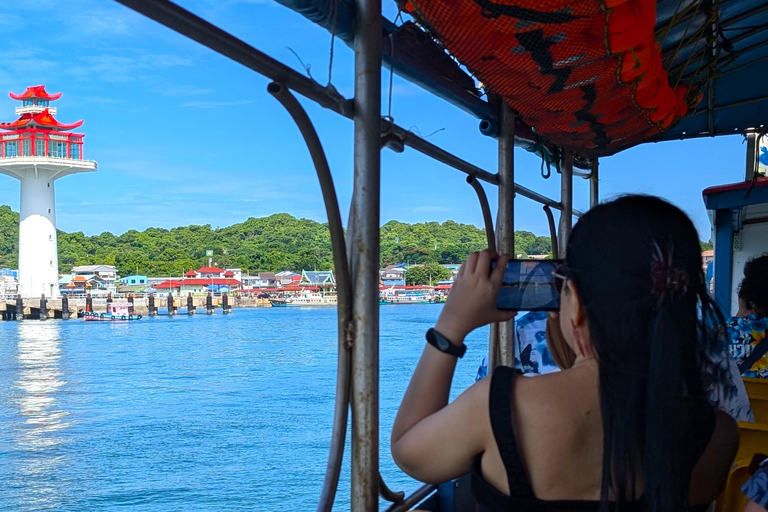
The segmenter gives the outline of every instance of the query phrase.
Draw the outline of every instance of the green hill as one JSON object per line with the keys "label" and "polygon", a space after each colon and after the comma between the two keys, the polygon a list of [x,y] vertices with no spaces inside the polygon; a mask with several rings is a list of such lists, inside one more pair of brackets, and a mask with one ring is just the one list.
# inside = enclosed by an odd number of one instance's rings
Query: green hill
{"label": "green hill", "polygon": [[[193,225],[170,229],[150,228],[141,232],[130,230],[118,236],[108,232],[93,236],[86,236],[81,232],[58,232],[58,240],[60,271],[65,274],[73,265],[104,264],[116,265],[122,276],[137,272],[150,275],[176,275],[207,264],[206,249],[214,249],[214,262],[221,267],[237,267],[250,272],[332,268],[331,244],[327,224],[307,219],[298,219],[285,212],[261,218],[250,218],[241,223],[219,229],[212,229],[210,225]],[[381,227],[382,265],[404,262],[423,263],[461,263],[471,251],[484,249],[486,241],[484,229],[451,221],[410,224],[391,221]],[[18,214],[6,206],[0,206],[0,266],[18,267]],[[550,239],[525,231],[515,233],[517,253],[531,254],[550,253]]]}

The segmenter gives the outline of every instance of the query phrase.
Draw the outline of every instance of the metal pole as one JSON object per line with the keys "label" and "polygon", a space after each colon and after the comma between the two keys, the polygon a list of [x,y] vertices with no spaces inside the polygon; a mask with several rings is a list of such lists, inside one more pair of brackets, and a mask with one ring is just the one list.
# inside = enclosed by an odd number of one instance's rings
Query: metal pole
{"label": "metal pole", "polygon": [[746,153],[745,181],[751,181],[753,178],[756,170],[759,153],[758,142],[758,133],[749,133],[745,135],[747,144]]}
{"label": "metal pole", "polygon": [[591,209],[599,203],[599,193],[598,176],[599,162],[597,158],[594,158],[591,162],[591,173],[589,187],[590,205]]}
{"label": "metal pole", "polygon": [[566,249],[572,226],[572,213],[573,177],[572,173],[573,165],[573,152],[567,149],[564,156],[561,177],[561,212],[559,222],[559,231],[558,235],[559,251],[560,258],[564,258],[566,253]]}
{"label": "metal pole", "polygon": [[379,338],[380,180],[381,114],[381,38],[382,31],[381,0],[356,0],[355,57],[353,226],[352,253],[356,253],[353,278],[353,324],[351,407],[352,415],[351,512],[374,512],[378,510],[379,460]]}
{"label": "metal pole", "polygon": [[[500,116],[500,130],[498,142],[498,165],[499,185],[497,227],[498,232],[497,243],[499,253],[515,256],[514,237],[514,204],[515,194],[514,171],[514,149],[515,115],[510,106],[502,101]],[[506,366],[514,366],[514,320],[498,324],[498,364]]]}

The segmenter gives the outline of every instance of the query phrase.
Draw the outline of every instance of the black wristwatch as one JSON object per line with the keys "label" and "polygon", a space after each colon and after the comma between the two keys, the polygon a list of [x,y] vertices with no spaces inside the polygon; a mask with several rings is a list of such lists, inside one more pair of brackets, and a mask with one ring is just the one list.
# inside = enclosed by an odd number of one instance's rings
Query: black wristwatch
{"label": "black wristwatch", "polygon": [[436,348],[440,351],[453,356],[460,358],[465,354],[467,346],[463,344],[459,345],[454,344],[433,328],[430,328],[426,334],[426,339],[428,343]]}

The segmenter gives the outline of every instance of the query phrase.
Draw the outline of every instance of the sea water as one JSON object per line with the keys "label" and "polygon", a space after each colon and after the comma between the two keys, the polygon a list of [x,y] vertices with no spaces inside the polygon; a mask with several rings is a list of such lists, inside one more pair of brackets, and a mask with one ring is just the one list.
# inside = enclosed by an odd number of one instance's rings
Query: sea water
{"label": "sea water", "polygon": [[[125,511],[310,511],[315,509],[324,477],[331,434],[336,372],[336,308],[235,309],[232,315],[162,316],[124,323],[65,320],[0,322],[0,510]],[[399,470],[390,458],[389,435],[399,402],[424,345],[424,333],[435,321],[443,305],[397,305],[380,307],[380,463],[382,475],[391,489],[410,491],[419,485]],[[457,367],[452,397],[471,384],[487,347],[487,328],[470,335],[467,354]],[[349,443],[334,510],[349,510]]]}

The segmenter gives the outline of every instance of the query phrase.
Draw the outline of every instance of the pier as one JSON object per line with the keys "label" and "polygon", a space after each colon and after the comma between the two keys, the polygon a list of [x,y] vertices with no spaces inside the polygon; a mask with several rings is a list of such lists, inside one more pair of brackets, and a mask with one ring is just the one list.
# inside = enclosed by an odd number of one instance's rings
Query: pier
{"label": "pier", "polygon": [[97,313],[106,312],[108,301],[127,301],[133,304],[133,311],[143,316],[156,316],[161,307],[171,315],[193,315],[199,310],[209,314],[230,314],[233,308],[272,307],[268,300],[248,297],[244,298],[229,296],[225,294],[220,296],[170,296],[157,297],[153,295],[137,297],[77,297],[70,298],[64,295],[54,299],[43,296],[39,298],[6,298],[0,300],[0,320],[40,319],[77,319],[83,311],[90,310]]}

